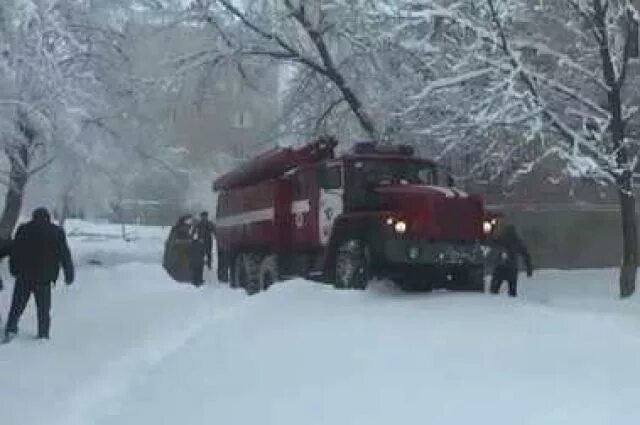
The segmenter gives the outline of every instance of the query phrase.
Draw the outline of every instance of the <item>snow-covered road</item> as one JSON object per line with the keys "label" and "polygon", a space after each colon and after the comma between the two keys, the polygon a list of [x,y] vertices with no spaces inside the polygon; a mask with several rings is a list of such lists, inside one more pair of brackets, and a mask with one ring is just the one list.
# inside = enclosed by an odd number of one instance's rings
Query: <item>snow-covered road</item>
{"label": "snow-covered road", "polygon": [[[615,270],[567,272],[543,271],[524,283],[521,298],[446,293],[402,294],[380,283],[365,292],[341,291],[303,281],[291,281],[253,298],[214,284],[198,289],[173,283],[165,275],[158,261],[163,233],[157,232],[134,242],[135,262],[124,262],[109,251],[122,251],[115,240],[99,242],[80,237],[71,241],[83,264],[96,255],[106,266],[80,266],[77,286],[55,288],[52,340],[44,344],[32,340],[34,313],[30,306],[22,324],[23,336],[10,345],[0,347],[0,423],[7,424],[227,424],[471,424],[636,424],[640,414],[640,302],[615,300]],[[0,292],[0,310],[5,317],[10,291]]]}

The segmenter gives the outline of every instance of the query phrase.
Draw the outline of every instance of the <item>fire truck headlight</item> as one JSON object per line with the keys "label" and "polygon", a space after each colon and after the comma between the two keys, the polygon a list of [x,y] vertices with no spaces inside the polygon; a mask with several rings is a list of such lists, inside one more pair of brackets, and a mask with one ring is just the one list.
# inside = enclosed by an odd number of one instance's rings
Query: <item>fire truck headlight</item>
{"label": "fire truck headlight", "polygon": [[484,221],[483,225],[483,229],[484,233],[488,235],[492,231],[493,227],[493,226],[492,222],[488,221]]}
{"label": "fire truck headlight", "polygon": [[394,227],[395,231],[400,234],[404,234],[407,230],[407,223],[401,220],[397,222],[396,223]]}

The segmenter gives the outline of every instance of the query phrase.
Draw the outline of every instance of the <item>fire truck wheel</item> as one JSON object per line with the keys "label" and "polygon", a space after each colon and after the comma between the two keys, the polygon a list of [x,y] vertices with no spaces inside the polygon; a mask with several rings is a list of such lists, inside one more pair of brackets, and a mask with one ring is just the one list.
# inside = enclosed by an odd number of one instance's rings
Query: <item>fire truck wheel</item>
{"label": "fire truck wheel", "polygon": [[244,288],[248,281],[246,270],[244,263],[244,255],[239,254],[236,255],[233,263],[233,267],[231,279],[231,288]]}
{"label": "fire truck wheel", "polygon": [[416,274],[394,279],[394,283],[397,287],[406,292],[431,292],[433,289],[431,282],[429,282],[427,278]]}
{"label": "fire truck wheel", "polygon": [[363,242],[356,240],[348,240],[341,243],[337,249],[335,261],[335,276],[334,287],[342,289],[365,289],[368,283],[370,272],[370,260],[367,247]]}
{"label": "fire truck wheel", "polygon": [[223,283],[230,282],[230,273],[227,255],[219,252],[218,257],[217,270],[217,274],[218,282]]}
{"label": "fire truck wheel", "polygon": [[481,266],[477,267],[473,267],[468,269],[467,276],[467,290],[475,292],[485,292],[484,268]]}
{"label": "fire truck wheel", "polygon": [[259,275],[260,265],[261,256],[256,254],[243,254],[244,262],[244,268],[246,275],[246,281],[244,287],[248,295],[253,295],[261,291]]}
{"label": "fire truck wheel", "polygon": [[469,267],[462,268],[452,274],[452,280],[449,285],[449,289],[456,291],[481,292],[484,292],[484,271],[482,267],[473,267],[469,266]]}
{"label": "fire truck wheel", "polygon": [[259,273],[259,279],[260,287],[263,291],[267,289],[272,285],[279,279],[279,274],[278,269],[277,260],[276,256],[272,255],[268,255],[263,258],[260,264]]}

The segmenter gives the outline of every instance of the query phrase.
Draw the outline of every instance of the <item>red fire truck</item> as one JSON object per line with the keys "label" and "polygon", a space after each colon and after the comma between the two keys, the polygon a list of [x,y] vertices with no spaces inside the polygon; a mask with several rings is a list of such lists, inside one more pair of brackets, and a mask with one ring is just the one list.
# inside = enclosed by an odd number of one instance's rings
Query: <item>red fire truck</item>
{"label": "red fire truck", "polygon": [[217,243],[219,279],[254,292],[264,289],[277,280],[297,276],[329,282],[340,288],[364,289],[372,277],[388,277],[405,290],[429,290],[436,287],[457,290],[483,291],[483,258],[481,244],[492,224],[483,220],[486,216],[482,196],[467,193],[454,187],[451,177],[433,161],[417,157],[411,146],[358,143],[350,153],[337,157],[334,152],[337,142],[332,138],[321,138],[301,148],[279,148],[261,155],[215,181],[213,187],[219,194],[215,224]]}

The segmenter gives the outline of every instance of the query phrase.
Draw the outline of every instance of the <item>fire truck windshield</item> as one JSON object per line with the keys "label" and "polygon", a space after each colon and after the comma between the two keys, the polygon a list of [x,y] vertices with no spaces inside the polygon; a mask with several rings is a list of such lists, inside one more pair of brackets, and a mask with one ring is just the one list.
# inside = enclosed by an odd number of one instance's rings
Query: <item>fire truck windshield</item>
{"label": "fire truck windshield", "polygon": [[353,175],[356,183],[360,183],[364,186],[372,186],[399,184],[436,184],[436,169],[430,164],[421,161],[409,160],[368,159],[353,162]]}
{"label": "fire truck windshield", "polygon": [[360,159],[353,161],[347,169],[348,180],[347,202],[353,210],[382,208],[384,200],[373,188],[388,185],[430,185],[437,184],[437,169],[432,164],[419,160],[374,158],[376,159]]}

